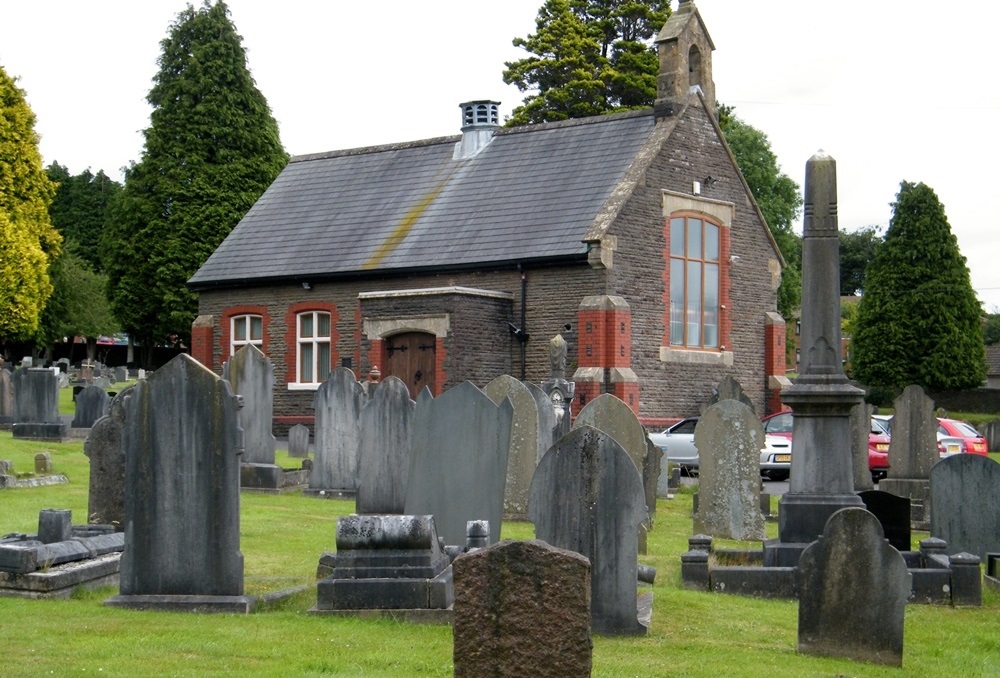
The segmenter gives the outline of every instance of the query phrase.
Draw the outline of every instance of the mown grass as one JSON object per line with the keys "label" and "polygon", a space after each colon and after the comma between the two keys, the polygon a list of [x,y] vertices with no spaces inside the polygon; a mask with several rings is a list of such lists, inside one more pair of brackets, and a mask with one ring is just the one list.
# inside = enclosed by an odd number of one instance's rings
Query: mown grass
{"label": "mown grass", "polygon": [[[312,588],[274,609],[245,616],[142,612],[105,608],[101,602],[117,592],[108,588],[94,592],[79,592],[68,600],[0,599],[1,676],[46,676],[50,675],[155,676],[447,676],[453,674],[451,627],[414,625],[390,621],[307,615],[316,595]],[[982,609],[961,609],[912,605],[906,609],[904,666],[903,670],[797,654],[797,603],[792,601],[763,600],[683,590],[680,580],[680,559],[692,530],[690,492],[679,492],[673,500],[660,500],[655,527],[648,537],[648,554],[639,560],[658,569],[650,634],[640,638],[594,638],[594,676],[920,676],[940,674],[971,676],[1000,675],[1000,656],[996,645],[1000,595],[987,590]],[[353,511],[352,502],[285,495],[242,494],[241,549],[244,555],[247,593],[257,595],[313,582],[320,553],[333,549],[336,517]],[[72,508],[78,522],[85,515],[88,463],[80,442],[58,445],[12,441],[9,432],[0,432],[0,458],[14,459],[16,469],[31,470],[36,450],[50,450],[56,470],[69,476],[69,485],[0,491],[0,532],[35,532],[40,507]],[[504,538],[532,538],[533,530],[529,523],[506,523]]]}

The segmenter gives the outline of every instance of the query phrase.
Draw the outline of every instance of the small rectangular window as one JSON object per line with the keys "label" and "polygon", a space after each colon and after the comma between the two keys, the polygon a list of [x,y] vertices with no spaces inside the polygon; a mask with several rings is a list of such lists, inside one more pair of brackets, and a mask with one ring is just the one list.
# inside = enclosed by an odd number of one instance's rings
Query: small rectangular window
{"label": "small rectangular window", "polygon": [[302,385],[317,385],[327,380],[329,376],[332,358],[331,335],[331,313],[316,311],[311,311],[298,314],[298,327],[299,331],[297,339],[298,383]]}
{"label": "small rectangular window", "polygon": [[230,349],[230,355],[234,355],[239,349],[248,344],[256,346],[263,351],[263,318],[259,315],[239,315],[231,317],[230,334],[231,338]]}

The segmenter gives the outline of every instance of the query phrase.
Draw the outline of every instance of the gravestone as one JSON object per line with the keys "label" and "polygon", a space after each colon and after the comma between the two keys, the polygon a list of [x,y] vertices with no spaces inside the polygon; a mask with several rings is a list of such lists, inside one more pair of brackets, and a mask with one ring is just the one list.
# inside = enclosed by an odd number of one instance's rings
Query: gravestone
{"label": "gravestone", "polygon": [[760,510],[760,451],[764,446],[763,426],[750,407],[738,400],[724,399],[708,407],[699,420],[695,430],[695,443],[700,456],[699,476],[698,509],[694,518],[694,533],[741,540],[757,540],[765,538],[764,520]]}
{"label": "gravestone", "polygon": [[244,450],[241,460],[241,487],[277,490],[283,486],[283,470],[275,464],[276,441],[272,432],[273,410],[274,367],[270,360],[255,346],[248,344],[240,348],[223,366],[223,378],[229,381],[234,393],[241,398],[243,404],[238,413],[239,425],[243,429],[244,441]]}
{"label": "gravestone", "polygon": [[540,387],[549,400],[556,418],[556,439],[570,431],[572,418],[571,409],[575,391],[575,382],[566,380],[566,362],[568,351],[568,346],[564,338],[557,334],[549,342],[550,378],[542,382]]}
{"label": "gravestone", "polygon": [[852,452],[854,475],[854,486],[856,491],[860,492],[875,489],[869,465],[869,435],[872,429],[871,418],[875,408],[867,403],[860,403],[853,406],[850,413],[850,422],[852,441]]}
{"label": "gravestone", "polygon": [[459,556],[453,564],[455,593],[454,614],[454,676],[475,678],[486,675],[499,677],[544,676],[590,676],[592,667],[592,648],[590,602],[590,564],[583,555],[553,547],[542,541],[506,541],[481,550]]}
{"label": "gravestone", "polygon": [[95,421],[84,444],[84,452],[90,462],[88,505],[88,523],[112,525],[119,533],[125,529],[125,453],[122,442],[125,419],[124,401],[134,390],[130,387],[117,394],[111,401],[108,414]]}
{"label": "gravestone", "polygon": [[428,515],[349,515],[338,518],[336,533],[337,553],[322,555],[318,569],[323,575],[317,586],[317,603],[314,611],[392,609],[442,610],[452,606],[454,594],[449,557],[440,547],[433,517]]}
{"label": "gravestone", "polygon": [[84,387],[75,397],[75,415],[71,425],[74,428],[91,428],[97,420],[106,415],[110,406],[111,398],[105,390],[92,385]]}
{"label": "gravestone", "polygon": [[289,456],[293,458],[309,458],[309,450],[310,432],[308,427],[302,424],[297,424],[289,428],[288,435]]}
{"label": "gravestone", "polygon": [[485,387],[484,392],[498,406],[505,398],[509,398],[513,407],[513,417],[504,496],[504,518],[511,520],[527,520],[527,502],[531,479],[538,462],[539,452],[539,415],[535,399],[524,384],[510,375],[503,375],[496,378]]}
{"label": "gravestone", "polygon": [[960,454],[943,459],[931,469],[929,477],[931,502],[934,508],[931,517],[931,535],[947,542],[947,553],[951,555],[965,552],[979,557],[985,563],[988,553],[1000,553],[1000,464],[985,456],[970,454]]}
{"label": "gravestone", "polygon": [[14,421],[12,428],[14,438],[29,439],[48,441],[60,441],[67,436],[68,426],[60,420],[58,409],[58,388],[56,374],[51,370],[43,368],[22,368],[15,371],[12,376],[14,399]]}
{"label": "gravestone", "polygon": [[412,445],[412,430],[415,402],[410,399],[407,385],[396,377],[390,376],[378,385],[372,398],[363,407],[360,414],[359,480],[356,498],[356,511],[360,514],[403,514]]}
{"label": "gravestone", "polygon": [[882,527],[885,537],[893,547],[902,552],[910,551],[912,538],[910,519],[910,500],[904,497],[900,497],[880,490],[867,490],[859,493],[866,509],[876,517]]}
{"label": "gravestone", "polygon": [[34,459],[34,471],[35,475],[48,475],[52,473],[52,464],[51,453],[47,452],[40,452],[35,454]]}
{"label": "gravestone", "polygon": [[930,470],[940,459],[937,447],[937,437],[938,423],[934,413],[934,404],[919,385],[909,385],[894,402],[895,413],[892,422],[892,434],[889,446],[889,467],[886,478],[880,481],[878,489],[911,499],[911,522],[915,528],[928,529],[932,514],[928,481]]}
{"label": "gravestone", "polygon": [[536,402],[536,409],[539,417],[538,432],[538,446],[535,466],[545,453],[565,432],[561,430],[561,424],[562,414],[558,415],[552,401],[543,389],[530,382],[523,382]]}
{"label": "gravestone", "polygon": [[319,493],[353,495],[357,489],[358,480],[359,420],[361,409],[368,397],[349,368],[339,367],[332,371],[327,381],[322,384],[316,392],[313,403],[315,412],[314,464],[310,477],[309,494]]}
{"label": "gravestone", "polygon": [[588,558],[591,564],[591,607],[592,625],[595,632],[614,635],[644,635],[647,628],[638,622],[637,611],[638,542],[640,524],[646,517],[643,486],[639,472],[621,444],[609,434],[589,426],[576,427],[547,452],[536,470],[529,497],[529,516],[535,527],[536,537],[558,548],[574,551]]}
{"label": "gravestone", "polygon": [[448,545],[465,544],[467,522],[471,520],[489,520],[491,544],[499,540],[502,520],[504,492],[514,408],[507,398],[498,406],[471,382],[463,382],[434,399],[426,388],[418,397],[414,415],[411,458],[404,505],[406,515],[432,514],[439,533]]}
{"label": "gravestone", "polygon": [[885,540],[878,520],[865,509],[845,508],[834,513],[828,521],[821,537],[802,552],[798,565],[799,601],[798,648],[803,653],[899,666],[902,662],[905,605],[911,589],[911,578],[902,555]]}
{"label": "gravestone", "polygon": [[123,382],[128,380],[128,371],[127,366],[117,366],[113,371],[116,381]]}
{"label": "gravestone", "polygon": [[239,549],[240,530],[239,495],[241,429],[238,425],[238,400],[228,383],[186,354],[179,354],[151,377],[136,384],[124,402],[125,420],[122,443],[126,461],[125,549],[121,562],[121,594],[106,601],[106,605],[137,608],[187,609],[248,613],[252,600],[243,595],[243,557]]}
{"label": "gravestone", "polygon": [[14,398],[11,377],[11,373],[6,369],[0,369],[0,425],[7,425],[12,424],[15,420]]}
{"label": "gravestone", "polygon": [[752,400],[747,396],[738,380],[730,375],[726,375],[712,391],[711,395],[708,401],[700,410],[702,414],[712,405],[723,400],[734,400],[743,403],[749,407],[754,411]]}
{"label": "gravestone", "polygon": [[602,394],[588,403],[579,413],[573,424],[573,428],[588,426],[601,430],[610,435],[618,441],[632,460],[643,481],[645,503],[647,507],[647,522],[651,526],[656,504],[656,485],[659,473],[659,466],[655,470],[657,475],[647,475],[655,469],[648,469],[647,456],[649,452],[648,437],[645,429],[629,406],[623,401],[611,394]]}

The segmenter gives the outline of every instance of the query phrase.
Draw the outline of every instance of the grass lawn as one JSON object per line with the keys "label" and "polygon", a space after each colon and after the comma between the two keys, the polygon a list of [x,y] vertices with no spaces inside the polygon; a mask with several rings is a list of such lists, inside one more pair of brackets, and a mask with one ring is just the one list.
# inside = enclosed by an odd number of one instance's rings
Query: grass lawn
{"label": "grass lawn", "polygon": [[[110,588],[75,595],[72,599],[38,601],[0,598],[1,676],[97,675],[106,676],[201,676],[212,675],[301,676],[451,676],[451,627],[414,625],[389,621],[311,616],[304,611],[314,602],[315,590],[286,602],[281,608],[245,616],[141,612],[104,608],[101,602],[118,591]],[[692,530],[690,493],[682,493],[672,500],[659,500],[656,526],[649,536],[649,555],[639,561],[658,567],[651,629],[645,638],[594,638],[594,676],[855,676],[1000,675],[1000,654],[997,643],[1000,595],[987,590],[980,610],[912,605],[906,611],[904,666],[902,670],[797,654],[797,604],[793,601],[771,601],[683,590],[680,585],[680,559]],[[315,499],[297,495],[242,494],[241,548],[245,562],[246,592],[260,594],[312,582],[321,552],[333,550],[336,517],[353,511],[353,502]],[[0,458],[14,460],[15,470],[31,471],[35,452],[50,450],[56,470],[71,479],[68,485],[0,491],[0,532],[35,532],[40,508],[72,508],[76,522],[84,522],[89,468],[80,443],[52,444],[13,441],[9,432],[0,432]],[[502,530],[506,538],[532,538],[531,524],[507,522]]]}

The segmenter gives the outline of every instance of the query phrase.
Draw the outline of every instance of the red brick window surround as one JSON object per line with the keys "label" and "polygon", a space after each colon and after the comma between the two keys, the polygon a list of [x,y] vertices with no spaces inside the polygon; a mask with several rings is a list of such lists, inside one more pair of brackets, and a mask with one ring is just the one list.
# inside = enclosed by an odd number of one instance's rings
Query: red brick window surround
{"label": "red brick window surround", "polygon": [[262,306],[233,306],[225,309],[222,314],[221,331],[221,341],[223,356],[227,359],[236,353],[243,345],[250,344],[257,346],[263,353],[267,354],[269,341],[267,333],[270,322],[269,315],[266,308]]}
{"label": "red brick window surround", "polygon": [[286,346],[287,382],[289,390],[316,390],[328,377],[337,357],[335,348],[338,340],[336,325],[338,318],[337,310],[334,304],[318,302],[300,302],[289,307],[286,316]]}
{"label": "red brick window surround", "polygon": [[669,342],[671,346],[700,349],[718,350],[721,344],[721,273],[722,227],[702,215],[692,214],[674,214],[669,218]]}

